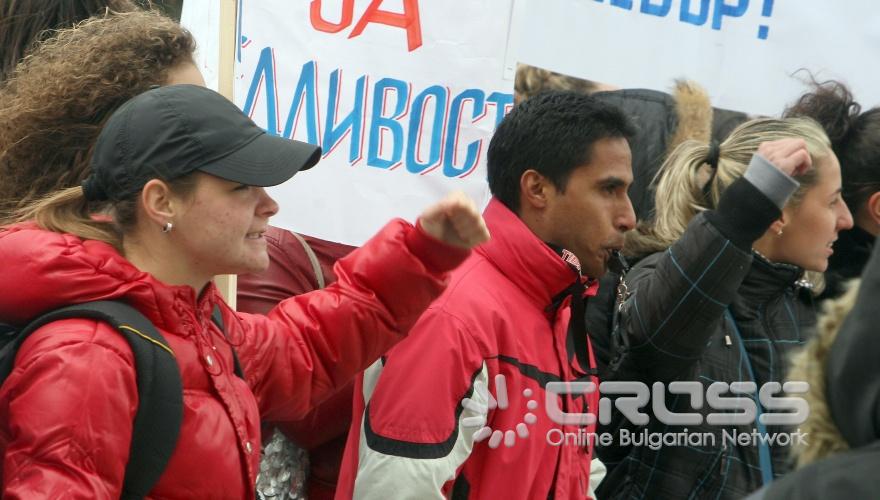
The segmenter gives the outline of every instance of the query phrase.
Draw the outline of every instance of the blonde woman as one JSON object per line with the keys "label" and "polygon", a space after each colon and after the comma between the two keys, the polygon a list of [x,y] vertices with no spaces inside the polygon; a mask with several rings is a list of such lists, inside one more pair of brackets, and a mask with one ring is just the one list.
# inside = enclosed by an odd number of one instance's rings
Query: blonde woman
{"label": "blonde woman", "polygon": [[771,500],[784,499],[821,500],[876,498],[880,482],[876,467],[880,462],[880,431],[877,422],[880,406],[880,371],[876,368],[880,345],[877,334],[878,315],[877,298],[880,293],[880,248],[875,245],[861,280],[853,280],[841,298],[824,302],[824,315],[820,323],[819,334],[795,360],[793,370],[810,382],[809,404],[812,413],[802,429],[811,436],[808,446],[797,450],[798,470],[774,482],[769,486],[750,496],[748,500]]}
{"label": "blonde woman", "polygon": [[[711,383],[754,382],[758,388],[771,381],[785,382],[785,362],[788,351],[804,342],[816,320],[813,310],[799,298],[808,283],[804,272],[824,272],[838,232],[852,226],[852,217],[841,197],[840,166],[821,127],[808,119],[759,119],[741,125],[721,144],[682,143],[663,165],[658,177],[655,220],[630,234],[626,251],[640,260],[627,276],[612,341],[613,347],[604,380],[655,382],[696,381],[703,383],[702,395],[659,393],[644,410],[649,417],[646,427],[639,427],[616,415],[610,430],[655,434],[684,433],[700,437],[666,446],[618,442],[599,451],[610,472],[598,492],[599,498],[740,498],[787,471],[788,448],[760,442],[745,444],[724,439],[725,433],[772,433],[781,429],[761,424],[758,419],[736,425],[710,425],[705,415],[719,411],[702,402]],[[671,412],[700,414],[686,425],[667,425],[657,416],[662,403]]]}

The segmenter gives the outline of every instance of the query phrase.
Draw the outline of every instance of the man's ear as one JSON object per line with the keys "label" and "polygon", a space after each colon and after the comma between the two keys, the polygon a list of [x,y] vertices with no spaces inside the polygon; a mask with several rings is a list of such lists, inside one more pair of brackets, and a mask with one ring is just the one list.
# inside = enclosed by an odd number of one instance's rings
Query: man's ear
{"label": "man's ear", "polygon": [[872,194],[868,199],[866,203],[867,213],[874,225],[880,226],[880,190]]}
{"label": "man's ear", "polygon": [[162,227],[168,222],[172,222],[175,218],[177,205],[173,198],[171,190],[167,183],[158,179],[152,179],[146,183],[141,193],[141,204],[147,219]]}
{"label": "man's ear", "polygon": [[555,186],[545,176],[532,169],[524,171],[520,179],[520,193],[521,207],[529,206],[538,209],[542,209],[547,206],[549,198],[555,194]]}

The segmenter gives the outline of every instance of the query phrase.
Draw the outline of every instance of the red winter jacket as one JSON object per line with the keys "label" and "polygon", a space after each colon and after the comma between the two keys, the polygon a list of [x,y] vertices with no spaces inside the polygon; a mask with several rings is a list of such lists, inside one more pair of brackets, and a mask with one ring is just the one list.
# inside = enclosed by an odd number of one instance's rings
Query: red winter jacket
{"label": "red winter jacket", "polygon": [[[189,286],[168,286],[134,267],[107,244],[38,229],[31,223],[0,231],[0,254],[5,292],[0,295],[0,321],[22,324],[44,312],[72,303],[106,299],[125,300],[147,316],[168,341],[179,363],[184,390],[184,413],[178,446],[150,498],[253,498],[260,453],[260,420],[297,420],[402,338],[430,302],[445,288],[446,272],[461,261],[466,253],[443,245],[399,219],[389,224],[363,248],[338,262],[336,269],[338,282],[325,290],[285,300],[267,316],[232,312],[211,284],[197,297]],[[91,320],[70,319],[54,322],[36,331],[20,348],[14,371],[0,389],[0,444],[3,454],[3,498],[118,498],[128,457],[134,413],[138,405],[133,357],[126,341],[108,325]],[[228,335],[241,360],[247,382],[233,375],[231,347],[210,317],[215,304],[221,306]]]}
{"label": "red winter jacket", "polygon": [[[575,358],[568,328],[571,296],[565,291],[579,280],[579,274],[499,201],[493,199],[483,214],[493,239],[477,248],[469,259],[453,273],[449,287],[428,309],[413,328],[411,336],[366,370],[355,385],[354,415],[339,480],[336,499],[403,499],[452,498],[517,500],[587,498],[590,484],[591,448],[574,444],[554,446],[562,433],[590,432],[594,429],[554,423],[546,410],[546,384],[555,381],[596,381]],[[492,395],[499,397],[498,375],[505,378],[508,406],[489,410],[486,426],[506,434],[511,446],[491,447],[492,439],[474,440],[482,412],[462,403],[466,397],[486,405],[488,397],[476,388],[483,383]],[[552,401],[568,413],[586,413],[597,408],[598,393],[586,397],[555,397]]]}
{"label": "red winter jacket", "polygon": [[[333,500],[347,435],[351,420],[353,381],[347,384],[311,411],[305,418],[296,421],[272,422],[293,442],[308,451],[307,499],[312,500]],[[239,275],[237,289],[238,311],[265,314],[285,298],[310,292],[319,288],[315,271],[303,246],[290,231],[271,226],[265,235],[270,261],[269,267],[265,272]],[[326,285],[336,281],[333,264],[356,248],[351,246],[302,235],[317,259]]]}

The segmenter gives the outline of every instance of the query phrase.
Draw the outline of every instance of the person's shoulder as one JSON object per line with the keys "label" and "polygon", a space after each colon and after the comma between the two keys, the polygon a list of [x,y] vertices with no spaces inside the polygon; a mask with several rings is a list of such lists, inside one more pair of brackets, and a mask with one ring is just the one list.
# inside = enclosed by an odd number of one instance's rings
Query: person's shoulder
{"label": "person's shoulder", "polygon": [[642,269],[650,269],[656,267],[658,261],[668,250],[661,250],[639,256],[638,258],[631,259],[632,263],[630,272]]}
{"label": "person's shoulder", "polygon": [[[36,330],[24,341],[17,354],[17,364],[51,353],[57,353],[66,348],[74,347],[79,355],[98,354],[107,351],[111,351],[116,354],[119,359],[133,365],[134,357],[130,347],[122,334],[109,324],[98,320],[85,318],[72,318],[54,321],[43,326]],[[99,370],[102,366],[95,366]]]}
{"label": "person's shoulder", "polygon": [[658,105],[664,109],[673,110],[675,106],[675,100],[673,96],[668,93],[652,89],[636,88],[629,88],[625,89],[621,89],[601,91],[593,94],[598,99],[613,103],[619,106],[627,105],[636,106],[644,106],[648,104]]}
{"label": "person's shoulder", "polygon": [[442,308],[454,315],[484,316],[488,314],[494,315],[499,310],[506,310],[509,306],[514,294],[520,293],[520,286],[502,272],[478,252],[474,252],[463,264],[453,271],[448,287],[441,296],[432,304],[432,308]]}
{"label": "person's shoulder", "polygon": [[410,332],[409,336],[392,349],[391,353],[410,352],[418,353],[429,352],[446,352],[455,356],[462,355],[466,352],[470,355],[483,354],[492,350],[490,346],[495,344],[494,338],[496,334],[497,322],[492,322],[492,317],[496,317],[501,313],[496,309],[483,307],[464,297],[458,295],[459,300],[449,302],[440,300],[432,304],[420,317]]}

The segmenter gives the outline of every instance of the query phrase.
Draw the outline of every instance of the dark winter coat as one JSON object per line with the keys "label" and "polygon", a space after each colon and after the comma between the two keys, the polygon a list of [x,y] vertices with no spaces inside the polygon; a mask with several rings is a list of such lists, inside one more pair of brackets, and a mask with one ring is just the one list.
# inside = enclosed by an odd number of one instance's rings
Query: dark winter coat
{"label": "dark winter coat", "polygon": [[826,333],[837,333],[828,352],[819,351],[811,366],[824,381],[823,401],[818,401],[823,410],[819,416],[830,421],[813,422],[812,428],[823,431],[814,441],[826,451],[846,450],[829,456],[800,469],[780,479],[749,499],[770,500],[795,498],[806,500],[850,500],[866,498],[876,498],[880,489],[880,477],[877,473],[880,462],[880,374],[877,361],[880,356],[880,338],[877,334],[877,326],[880,321],[880,310],[877,306],[877,298],[880,294],[880,250],[876,246],[866,267],[855,304],[838,331],[831,330]]}
{"label": "dark winter coat", "polygon": [[[645,257],[625,276],[629,294],[621,308],[614,333],[602,342],[594,338],[594,344],[605,344],[606,351],[595,350],[606,362],[599,376],[603,380],[654,382],[697,381],[703,384],[703,397],[714,382],[754,381],[759,388],[768,381],[784,381],[785,361],[790,351],[805,342],[814,325],[815,315],[798,284],[803,270],[787,264],[772,264],[751,251],[751,245],[779,214],[779,209],[745,178],[736,181],[724,194],[717,210],[708,211],[694,218],[681,238],[668,250]],[[703,402],[701,409],[692,409],[688,395],[671,395],[667,387],[663,401],[671,412],[701,414],[700,423],[684,426],[668,426],[660,422],[648,404],[643,410],[650,417],[647,426],[634,426],[615,412],[612,423],[599,429],[619,438],[621,429],[634,433],[665,433],[684,432],[709,435],[698,444],[685,444],[652,449],[647,446],[622,446],[617,438],[613,446],[599,447],[597,452],[610,471],[597,492],[598,498],[741,498],[788,470],[788,447],[742,445],[725,437],[737,432],[750,434],[756,425],[722,426],[707,424],[705,416],[716,411]],[[769,426],[758,431],[772,434],[789,430]],[[763,476],[760,456],[762,447],[767,452]]]}

